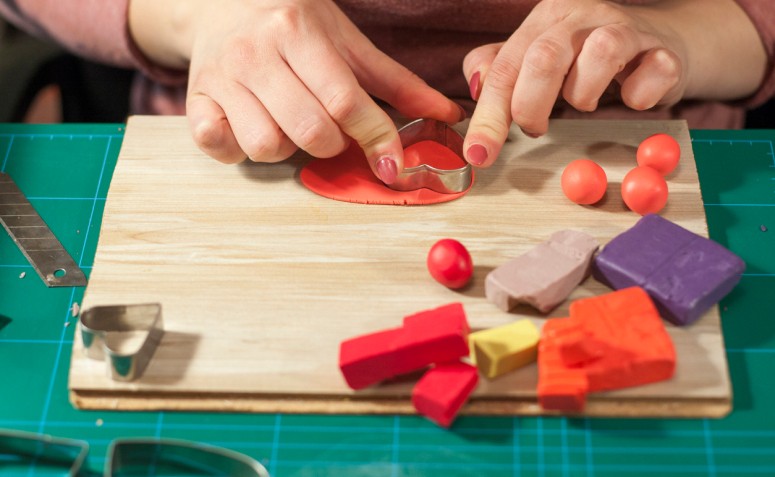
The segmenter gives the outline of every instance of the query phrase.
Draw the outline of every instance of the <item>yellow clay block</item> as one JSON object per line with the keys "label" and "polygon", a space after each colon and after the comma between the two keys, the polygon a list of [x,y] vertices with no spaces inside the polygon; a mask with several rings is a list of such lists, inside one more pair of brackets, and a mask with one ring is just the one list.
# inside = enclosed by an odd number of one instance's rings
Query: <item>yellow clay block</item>
{"label": "yellow clay block", "polygon": [[469,335],[469,345],[472,362],[476,364],[481,374],[491,379],[534,362],[537,356],[537,349],[540,333],[536,326],[529,319],[523,319],[510,324],[474,332]]}

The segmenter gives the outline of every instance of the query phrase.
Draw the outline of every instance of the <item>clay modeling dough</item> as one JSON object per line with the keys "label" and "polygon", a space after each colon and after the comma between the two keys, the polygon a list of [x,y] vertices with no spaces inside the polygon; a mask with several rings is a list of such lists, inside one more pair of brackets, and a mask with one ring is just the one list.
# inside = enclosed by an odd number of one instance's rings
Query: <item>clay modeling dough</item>
{"label": "clay modeling dough", "polygon": [[593,266],[593,277],[615,289],[641,285],[649,294],[664,318],[677,325],[687,325],[698,319],[703,313],[729,293],[739,281],[745,268],[743,260],[716,242],[696,234],[658,215],[645,215],[632,228],[612,239],[595,259]]}
{"label": "clay modeling dough", "polygon": [[636,154],[638,166],[648,166],[655,169],[664,176],[668,175],[675,169],[679,162],[681,153],[679,144],[673,137],[663,133],[659,133],[651,136],[645,139],[639,146]]}
{"label": "clay modeling dough", "polygon": [[[463,192],[454,194],[445,194],[426,189],[402,192],[390,189],[373,174],[360,147],[354,141],[347,151],[333,158],[312,160],[301,169],[300,180],[310,190],[322,196],[341,201],[369,204],[408,205],[421,205],[447,202],[458,198],[466,194],[470,188]],[[433,141],[422,141],[405,149],[405,167],[412,167],[425,163],[443,169],[456,169],[464,166],[465,162],[446,147]]]}
{"label": "clay modeling dough", "polygon": [[468,341],[469,328],[462,304],[453,303],[445,306],[419,312],[405,317],[402,327],[384,330],[348,339],[340,343],[339,366],[344,378],[349,386],[354,389],[361,389],[392,377],[421,369],[435,363],[443,363],[457,360],[469,354]]}
{"label": "clay modeling dough", "polygon": [[437,241],[431,248],[427,257],[426,262],[427,267],[432,277],[441,284],[452,289],[458,289],[464,287],[471,279],[473,272],[473,263],[469,252],[461,243],[456,240],[447,238]]}
{"label": "clay modeling dough", "polygon": [[554,232],[547,242],[542,243],[526,253],[500,266],[488,274],[485,283],[485,292],[487,299],[504,311],[509,311],[519,303],[529,304],[543,313],[547,313],[561,303],[589,274],[590,262],[599,245],[595,238],[583,232],[570,230]]}
{"label": "clay modeling dough", "polygon": [[474,332],[469,335],[469,346],[472,360],[484,376],[491,379],[529,364],[536,360],[538,345],[540,334],[536,326],[528,319],[522,319],[509,324]]}
{"label": "clay modeling dough", "polygon": [[412,402],[417,412],[443,427],[449,427],[466,401],[477,385],[479,380],[476,368],[468,364],[460,362],[438,364],[424,374],[415,386],[412,393]]}
{"label": "clay modeling dough", "polygon": [[578,159],[569,163],[564,170],[561,176],[561,188],[568,199],[578,204],[586,205],[593,204],[601,200],[606,193],[607,185],[607,177],[603,168],[596,163],[588,159]]}
{"label": "clay modeling dough", "polygon": [[647,166],[638,166],[627,173],[623,179],[621,185],[621,194],[624,201],[628,208],[641,215],[652,214],[656,213],[663,209],[667,202],[668,198],[668,187],[666,181],[657,170]]}
{"label": "clay modeling dough", "polygon": [[675,371],[676,353],[672,342],[652,301],[644,290],[637,286],[604,295],[575,301],[570,305],[570,318],[552,318],[543,325],[538,355],[539,379],[537,391],[541,408],[566,411],[582,411],[587,393],[625,388],[670,379]]}

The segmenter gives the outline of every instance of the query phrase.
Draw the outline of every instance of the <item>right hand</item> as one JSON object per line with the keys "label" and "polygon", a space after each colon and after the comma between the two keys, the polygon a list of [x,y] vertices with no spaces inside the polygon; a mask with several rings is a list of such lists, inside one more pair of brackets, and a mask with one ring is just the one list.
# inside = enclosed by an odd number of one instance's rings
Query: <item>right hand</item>
{"label": "right hand", "polygon": [[395,125],[369,95],[379,97],[408,117],[425,117],[453,123],[464,118],[462,109],[375,47],[331,0],[223,0],[179,0],[188,4],[189,30],[183,55],[190,59],[187,114],[195,141],[204,152],[223,162],[234,163],[248,158],[258,162],[276,162],[287,158],[299,148],[316,157],[332,157],[345,150],[351,137],[362,148],[374,173],[386,183],[392,183],[403,168],[403,151]]}

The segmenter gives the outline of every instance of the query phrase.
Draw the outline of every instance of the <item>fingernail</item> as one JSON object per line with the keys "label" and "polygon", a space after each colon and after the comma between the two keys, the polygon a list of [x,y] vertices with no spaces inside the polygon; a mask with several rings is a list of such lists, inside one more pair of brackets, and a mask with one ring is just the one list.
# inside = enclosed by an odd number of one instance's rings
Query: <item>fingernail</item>
{"label": "fingernail", "polygon": [[521,130],[526,136],[536,139],[534,138],[538,138],[542,135],[535,133],[531,132],[521,128]]}
{"label": "fingernail", "polygon": [[465,109],[462,106],[458,105],[460,115],[459,116],[459,121],[462,121],[466,119],[467,117],[467,113]]}
{"label": "fingernail", "polygon": [[475,101],[477,101],[480,93],[479,89],[480,83],[480,72],[478,71],[472,75],[469,85],[471,98]]}
{"label": "fingernail", "polygon": [[479,144],[473,144],[468,148],[467,153],[467,157],[470,163],[477,165],[481,165],[485,163],[488,157],[487,149],[483,145]]}
{"label": "fingernail", "polygon": [[396,162],[389,156],[383,156],[377,161],[376,165],[377,173],[380,179],[386,184],[392,184],[396,180],[398,175]]}

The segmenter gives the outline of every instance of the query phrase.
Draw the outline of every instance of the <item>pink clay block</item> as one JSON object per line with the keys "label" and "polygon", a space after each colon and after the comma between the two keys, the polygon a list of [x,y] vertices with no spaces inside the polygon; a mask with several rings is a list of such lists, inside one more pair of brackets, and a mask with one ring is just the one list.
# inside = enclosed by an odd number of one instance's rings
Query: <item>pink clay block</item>
{"label": "pink clay block", "polygon": [[572,291],[577,286],[589,275],[592,257],[599,247],[597,240],[588,234],[572,230],[562,230],[554,233],[547,242],[542,243],[526,253],[500,266],[488,274],[485,284],[485,292],[488,299],[502,310],[509,311],[520,303],[527,304],[546,314],[564,301]]}

